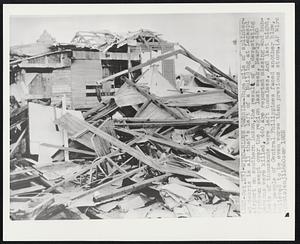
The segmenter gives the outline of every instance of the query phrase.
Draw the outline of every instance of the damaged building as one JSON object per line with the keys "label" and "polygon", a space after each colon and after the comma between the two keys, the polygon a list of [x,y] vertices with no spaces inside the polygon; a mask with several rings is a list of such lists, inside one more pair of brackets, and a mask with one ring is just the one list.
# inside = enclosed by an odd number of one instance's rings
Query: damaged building
{"label": "damaged building", "polygon": [[[70,43],[59,43],[45,31],[35,44],[11,47],[10,77],[11,97],[10,126],[10,219],[15,220],[94,219],[135,218],[240,217],[239,198],[239,137],[237,80],[219,69],[209,61],[200,59],[181,45],[163,40],[160,35],[148,30],[141,30],[123,35],[114,34],[108,31],[96,32],[78,31]],[[180,54],[196,64],[203,73],[186,66],[185,69],[189,75],[176,75],[174,59]]]}
{"label": "damaged building", "polygon": [[[174,49],[174,44],[161,39],[161,36],[151,31],[144,30],[140,30],[135,32],[130,32],[123,36],[118,35],[107,31],[96,32],[82,31],[77,32],[70,43],[58,43],[45,31],[35,43],[26,45],[15,46],[11,48],[10,76],[11,94],[19,102],[30,99],[37,99],[50,100],[54,104],[60,102],[62,94],[66,94],[67,107],[74,109],[86,109],[95,106],[102,97],[113,96],[123,83],[118,77],[104,84],[96,90],[96,81],[134,66],[136,66],[142,62],[142,56],[146,53],[151,57],[153,53],[163,53]],[[175,67],[174,60],[164,60],[161,65],[162,75],[173,84],[175,84]],[[135,78],[141,75],[141,70],[137,70],[132,74]]]}

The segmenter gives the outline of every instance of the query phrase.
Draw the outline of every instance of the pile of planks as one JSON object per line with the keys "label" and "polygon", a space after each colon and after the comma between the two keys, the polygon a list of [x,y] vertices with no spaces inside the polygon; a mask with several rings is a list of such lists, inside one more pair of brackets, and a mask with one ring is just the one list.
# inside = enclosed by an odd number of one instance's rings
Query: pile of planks
{"label": "pile of planks", "polygon": [[[11,186],[20,182],[28,184],[32,191],[19,190],[11,192],[11,219],[71,219],[140,218],[189,217],[226,216],[230,217],[239,216],[239,144],[237,82],[208,62],[200,60],[182,47],[180,50],[164,54],[136,67],[104,79],[99,83],[120,76],[124,84],[114,98],[104,100],[95,107],[87,111],[80,116],[76,116],[67,110],[51,122],[68,138],[63,145],[53,145],[41,142],[40,147],[53,147],[56,151],[52,158],[53,162],[45,164],[20,156],[14,160],[18,162],[12,170],[11,175],[22,175],[22,178],[11,177]],[[199,84],[201,91],[196,93],[174,90],[173,95],[163,96],[155,94],[155,88],[146,86],[152,82],[139,84],[140,77],[133,81],[129,73],[180,53],[200,64],[208,73],[204,76],[187,67]],[[29,184],[33,180],[38,181],[40,185]],[[130,99],[126,100],[123,95],[130,94]]]}

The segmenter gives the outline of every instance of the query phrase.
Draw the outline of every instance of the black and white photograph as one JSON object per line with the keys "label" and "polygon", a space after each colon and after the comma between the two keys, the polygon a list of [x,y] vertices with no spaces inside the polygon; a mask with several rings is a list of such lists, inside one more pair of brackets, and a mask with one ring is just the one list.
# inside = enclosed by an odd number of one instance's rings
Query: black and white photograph
{"label": "black and white photograph", "polygon": [[[45,17],[41,16],[11,17],[10,76],[10,147],[11,168],[10,175],[10,215],[13,220],[34,219],[68,219],[147,218],[232,217],[239,217],[239,149],[237,69],[236,64],[236,43],[234,15],[180,15],[154,15]],[[204,36],[185,28],[193,23],[202,26]],[[220,32],[215,29],[223,23],[227,26]],[[30,26],[32,30],[27,30],[24,26]]]}
{"label": "black and white photograph", "polygon": [[[54,239],[62,239],[64,232],[55,237],[54,228],[67,233],[76,233],[71,240],[83,240],[83,232],[93,233],[92,226],[111,224],[116,228],[106,227],[86,239],[124,240],[108,235],[113,232],[120,236],[139,236],[152,230],[147,225],[155,226],[152,234],[176,241],[176,233],[189,240],[197,240],[187,236],[189,232],[207,239],[210,234],[219,240],[232,223],[241,227],[237,236],[264,237],[276,232],[275,236],[290,237],[292,221],[294,217],[293,200],[293,137],[292,107],[293,77],[292,50],[293,42],[289,40],[293,17],[285,14],[293,8],[289,5],[265,7],[240,10],[225,4],[218,11],[219,4],[208,6],[197,4],[185,4],[155,5],[123,5],[124,9],[102,4],[85,6],[57,5],[42,6],[6,7],[5,48],[4,82],[7,86],[6,127],[7,155],[3,162],[6,187],[4,215],[11,231],[14,226],[31,225],[47,239],[44,224],[57,226],[49,229]],[[279,225],[263,233],[260,226],[267,226],[270,222]],[[130,221],[144,221],[137,225],[145,231],[139,232]],[[243,221],[250,217],[251,227],[242,228]],[[183,225],[184,221],[199,221],[189,225]],[[169,233],[173,227],[174,239]],[[266,216],[261,219],[252,216]]]}

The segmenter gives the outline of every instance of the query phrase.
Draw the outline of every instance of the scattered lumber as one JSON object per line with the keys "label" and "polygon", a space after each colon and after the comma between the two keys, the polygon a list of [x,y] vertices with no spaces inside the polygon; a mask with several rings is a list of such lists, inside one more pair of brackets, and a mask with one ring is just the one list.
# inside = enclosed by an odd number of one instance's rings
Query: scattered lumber
{"label": "scattered lumber", "polygon": [[[237,81],[207,61],[199,59],[183,47],[178,50],[170,51],[137,65],[107,77],[97,82],[98,85],[117,78],[124,83],[114,95],[107,98],[101,98],[98,104],[84,112],[57,108],[37,99],[26,106],[20,107],[17,103],[12,107],[10,123],[11,139],[10,185],[11,219],[44,219],[135,218],[185,217],[236,216],[228,209],[234,209],[239,215],[239,137]],[[186,70],[192,74],[191,79],[198,78],[195,89],[178,89],[174,85],[166,84],[167,80],[156,69],[156,80],[149,75],[140,82],[145,72],[137,78],[133,73],[149,66],[153,71],[156,63],[178,55],[178,53],[194,61],[204,69],[204,75],[186,66]],[[148,81],[156,87],[152,90],[145,85]],[[62,141],[63,130],[67,134]],[[70,157],[63,157],[66,151]],[[147,44],[148,39],[143,37]]]}

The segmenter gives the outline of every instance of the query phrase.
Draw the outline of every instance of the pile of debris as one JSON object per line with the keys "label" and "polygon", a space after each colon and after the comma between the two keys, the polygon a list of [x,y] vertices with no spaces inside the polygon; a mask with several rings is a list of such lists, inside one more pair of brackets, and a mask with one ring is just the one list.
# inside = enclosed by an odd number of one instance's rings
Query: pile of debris
{"label": "pile of debris", "polygon": [[[12,100],[11,110],[10,191],[10,219],[94,219],[117,218],[212,217],[218,216],[229,217],[239,216],[239,144],[238,119],[237,82],[210,63],[198,59],[182,47],[181,49],[161,55],[142,64],[103,79],[99,84],[120,76],[124,83],[113,98],[104,100],[97,106],[83,113],[66,109],[64,102],[56,106],[50,106],[41,101],[28,103],[27,107],[20,107]],[[205,76],[187,67],[186,69],[192,73],[197,84],[197,92],[175,87],[162,76],[154,64],[163,59],[180,53],[199,63],[205,71]],[[151,67],[134,81],[130,73],[147,66]]]}

